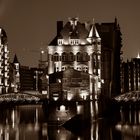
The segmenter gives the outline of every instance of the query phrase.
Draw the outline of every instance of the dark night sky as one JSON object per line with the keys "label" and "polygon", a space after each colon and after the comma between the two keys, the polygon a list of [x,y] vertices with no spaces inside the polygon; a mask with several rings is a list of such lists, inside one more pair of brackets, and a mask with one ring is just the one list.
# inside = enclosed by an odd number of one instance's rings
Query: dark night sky
{"label": "dark night sky", "polygon": [[124,59],[128,58],[135,57],[140,49],[139,50],[140,40],[139,38],[140,34],[140,1],[138,0],[80,0],[0,0],[0,26],[6,30],[8,37],[8,45],[10,52],[10,58],[13,59],[13,55],[16,53],[22,65],[36,66],[38,62],[40,48],[45,49],[47,45],[53,38],[56,34],[56,20],[62,20],[67,21],[67,17],[73,17],[78,16],[81,22],[88,20],[92,20],[94,18],[96,22],[114,22],[115,15],[116,16],[120,25],[122,34],[123,41],[123,45]]}

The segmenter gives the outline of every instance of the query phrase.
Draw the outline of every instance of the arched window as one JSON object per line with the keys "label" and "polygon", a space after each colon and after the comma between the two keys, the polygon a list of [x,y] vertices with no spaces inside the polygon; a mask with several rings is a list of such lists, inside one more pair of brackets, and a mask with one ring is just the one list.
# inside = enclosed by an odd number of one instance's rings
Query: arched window
{"label": "arched window", "polygon": [[96,66],[96,62],[97,62],[96,58],[96,54],[94,52],[92,55],[93,65],[94,69]]}
{"label": "arched window", "polygon": [[68,68],[66,66],[62,66],[62,71],[64,71]]}
{"label": "arched window", "polygon": [[79,51],[76,56],[77,56],[77,62],[80,62],[82,59],[82,55]]}
{"label": "arched window", "polygon": [[72,52],[70,52],[68,56],[68,60],[70,61],[74,61],[74,56]]}
{"label": "arched window", "polygon": [[58,53],[55,53],[53,56],[53,60],[55,61],[59,61],[59,57]]}
{"label": "arched window", "polygon": [[63,52],[62,55],[62,61],[67,61],[68,60],[67,57],[68,57],[67,53]]}
{"label": "arched window", "polygon": [[88,67],[86,65],[84,68],[83,66],[83,71],[86,72],[88,72]]}
{"label": "arched window", "polygon": [[84,52],[83,55],[82,59],[84,60],[82,61],[87,61],[85,62],[89,61],[89,56],[87,52]]}

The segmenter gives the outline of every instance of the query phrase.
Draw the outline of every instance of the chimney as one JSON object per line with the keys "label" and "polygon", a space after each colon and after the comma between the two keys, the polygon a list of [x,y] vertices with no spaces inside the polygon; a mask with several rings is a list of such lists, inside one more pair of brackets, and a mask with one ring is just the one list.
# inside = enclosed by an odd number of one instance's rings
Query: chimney
{"label": "chimney", "polygon": [[57,36],[59,36],[61,31],[63,28],[63,21],[57,21]]}

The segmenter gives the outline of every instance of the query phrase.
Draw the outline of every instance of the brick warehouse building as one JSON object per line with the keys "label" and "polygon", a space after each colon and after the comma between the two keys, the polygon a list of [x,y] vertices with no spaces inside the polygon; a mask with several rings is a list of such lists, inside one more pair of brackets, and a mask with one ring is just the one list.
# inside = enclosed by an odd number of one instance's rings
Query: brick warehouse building
{"label": "brick warehouse building", "polygon": [[4,29],[0,28],[0,94],[4,93],[8,93],[9,87],[9,55],[8,46],[7,48],[8,42],[6,32],[5,33]]}
{"label": "brick warehouse building", "polygon": [[124,93],[132,91],[136,91],[140,90],[140,59],[139,54],[136,58],[132,58],[129,62],[127,59],[127,62],[122,62],[121,67],[121,92]]}
{"label": "brick warehouse building", "polygon": [[121,35],[120,28],[118,24],[116,19],[115,18],[115,22],[109,23],[96,24],[87,22],[85,23],[80,23],[78,18],[69,18],[69,21],[64,25],[63,26],[63,21],[58,21],[57,24],[57,34],[56,36],[49,45],[48,48],[48,74],[50,74],[56,72],[64,71],[66,69],[70,68],[70,67],[75,69],[76,70],[85,72],[96,75],[99,77],[99,83],[98,85],[100,89],[102,83],[102,93],[110,97],[112,97],[120,93],[120,64],[121,46],[122,48],[121,41]]}

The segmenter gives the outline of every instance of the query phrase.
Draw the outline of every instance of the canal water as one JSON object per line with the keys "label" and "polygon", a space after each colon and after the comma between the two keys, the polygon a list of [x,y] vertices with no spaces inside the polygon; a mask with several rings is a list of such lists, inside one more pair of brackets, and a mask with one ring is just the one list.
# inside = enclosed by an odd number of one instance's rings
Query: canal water
{"label": "canal water", "polygon": [[92,122],[91,125],[86,127],[82,129],[76,130],[75,129],[71,130],[67,130],[66,128],[59,126],[48,125],[46,117],[41,105],[21,105],[19,106],[3,108],[0,109],[0,140],[139,140],[140,138],[140,111],[136,110],[127,110],[127,111],[121,108],[120,113],[116,119],[111,119],[111,117],[107,118],[100,118],[97,120]]}

